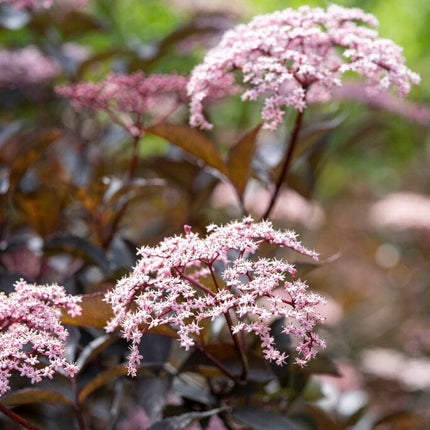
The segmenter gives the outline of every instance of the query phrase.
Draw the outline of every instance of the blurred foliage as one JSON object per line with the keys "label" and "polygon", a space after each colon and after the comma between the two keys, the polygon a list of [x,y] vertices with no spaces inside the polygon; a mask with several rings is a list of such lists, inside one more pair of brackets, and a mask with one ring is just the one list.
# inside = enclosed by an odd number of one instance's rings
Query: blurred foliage
{"label": "blurred foliage", "polygon": [[[430,232],[418,230],[394,232],[369,226],[368,209],[375,200],[400,189],[430,195],[430,141],[428,124],[418,124],[404,117],[372,107],[339,102],[313,109],[307,116],[292,170],[285,183],[305,199],[318,199],[324,213],[323,220],[310,231],[305,215],[294,226],[325,258],[340,252],[340,258],[309,273],[311,286],[331,298],[326,334],[330,356],[322,355],[304,371],[293,365],[275,369],[259,359],[257,346],[250,345],[250,379],[242,386],[234,386],[198,354],[178,351],[173,330],[153,330],[144,341],[144,357],[136,382],[130,380],[123,362],[128,347],[114,335],[106,337],[102,329],[111,312],[101,295],[135,264],[135,249],[143,243],[152,244],[190,224],[198,231],[211,221],[225,221],[238,214],[253,192],[252,182],[270,183],[276,175],[286,133],[269,135],[259,131],[258,108],[235,98],[219,101],[213,105],[214,132],[204,134],[186,126],[184,111],[174,122],[155,124],[138,143],[139,164],[134,179],[125,178],[133,148],[130,136],[103,116],[74,111],[53,90],[54,85],[103,78],[110,70],[128,73],[135,71],[189,73],[226,29],[257,14],[305,4],[327,7],[327,0],[254,0],[234,2],[127,0],[95,0],[81,10],[54,9],[33,14],[0,8],[0,43],[3,48],[17,48],[34,45],[59,64],[62,72],[53,80],[36,85],[8,85],[0,88],[0,282],[2,291],[10,291],[13,281],[22,277],[37,283],[62,282],[71,294],[85,294],[83,316],[63,321],[71,326],[72,349],[81,368],[77,397],[90,429],[131,429],[135,419],[139,427],[149,416],[153,429],[181,429],[198,421],[204,429],[215,415],[230,429],[424,429],[429,421],[430,383],[421,387],[364,369],[360,354],[377,346],[402,351],[406,356],[430,359],[429,283]],[[338,4],[363,8],[380,19],[380,34],[403,46],[409,67],[421,74],[423,83],[412,92],[411,100],[429,105],[430,2],[426,0],[396,1],[344,0]],[[74,428],[73,415],[74,394],[60,374],[57,379],[30,388],[15,380],[14,391],[2,400],[3,405],[19,405],[13,410],[45,429],[57,428],[53,422],[61,417],[62,429]],[[230,344],[225,345],[225,324],[220,332],[204,331],[210,349],[227,367],[236,372],[239,363]],[[227,180],[234,187],[233,204],[223,205],[216,200],[214,191]],[[383,244],[390,244],[398,254],[392,262],[375,257]],[[277,332],[277,341],[291,353],[289,339]],[[278,216],[275,222],[287,227],[294,221]],[[286,128],[291,128],[292,115],[287,115]],[[355,392],[365,396],[364,402],[352,396]],[[140,422],[135,413],[144,410]]]}

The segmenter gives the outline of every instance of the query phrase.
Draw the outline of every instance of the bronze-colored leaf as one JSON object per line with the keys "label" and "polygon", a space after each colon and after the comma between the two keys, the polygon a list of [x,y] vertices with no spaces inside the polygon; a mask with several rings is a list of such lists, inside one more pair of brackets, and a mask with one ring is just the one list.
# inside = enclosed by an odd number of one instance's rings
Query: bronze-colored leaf
{"label": "bronze-colored leaf", "polygon": [[249,133],[244,136],[229,150],[228,161],[229,178],[238,190],[241,195],[244,191],[251,174],[252,166],[252,162],[255,150],[255,146],[256,138],[261,127],[261,125],[255,128]]}
{"label": "bronze-colored leaf", "polygon": [[81,391],[78,397],[79,403],[83,403],[88,396],[97,389],[118,378],[124,376],[128,373],[128,367],[124,364],[120,364],[109,369],[101,373],[90,381]]}
{"label": "bronze-colored leaf", "polygon": [[62,190],[51,188],[40,188],[32,193],[16,193],[14,196],[14,202],[22,220],[28,225],[32,227],[40,236],[45,237],[54,232],[59,226],[62,221],[61,217],[63,208],[66,202],[66,197]]}
{"label": "bronze-colored leaf", "polygon": [[30,388],[25,388],[13,392],[4,396],[1,400],[2,404],[7,405],[19,405],[36,403],[55,402],[60,402],[68,404],[73,406],[73,402],[61,394],[60,393],[44,389]]}
{"label": "bronze-colored leaf", "polygon": [[[111,306],[103,300],[105,293],[98,293],[83,295],[81,304],[82,308],[82,314],[72,317],[64,311],[61,320],[63,324],[88,327],[103,328],[105,327],[109,320],[113,318],[113,312]],[[150,330],[146,330],[144,326],[141,331],[177,338],[177,333],[171,327],[164,325],[151,328]]]}
{"label": "bronze-colored leaf", "polygon": [[82,308],[82,314],[77,316],[72,317],[65,312],[63,312],[62,319],[62,323],[66,324],[89,327],[104,328],[109,320],[113,317],[112,307],[107,303],[103,301],[104,293],[94,293],[94,294],[83,295],[81,304]]}
{"label": "bronze-colored leaf", "polygon": [[214,143],[201,132],[187,125],[179,124],[160,123],[146,129],[146,132],[162,137],[169,141],[171,143],[178,146],[188,153],[201,160],[207,165],[216,169],[223,174],[228,176],[228,168]]}
{"label": "bronze-colored leaf", "polygon": [[16,186],[19,182],[29,167],[33,165],[35,162],[47,148],[61,136],[60,130],[55,129],[50,129],[46,130],[38,130],[16,135],[8,141],[2,149],[4,152],[2,159],[8,158],[10,165],[10,182],[12,186]]}

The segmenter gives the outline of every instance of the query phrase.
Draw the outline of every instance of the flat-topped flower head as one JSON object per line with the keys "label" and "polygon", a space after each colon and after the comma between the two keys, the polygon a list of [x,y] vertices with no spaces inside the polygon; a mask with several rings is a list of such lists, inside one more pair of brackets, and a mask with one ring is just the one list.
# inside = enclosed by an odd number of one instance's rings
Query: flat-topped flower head
{"label": "flat-topped flower head", "polygon": [[304,6],[297,10],[289,9],[255,17],[249,24],[240,25],[225,33],[220,43],[207,54],[202,64],[193,69],[188,86],[188,92],[191,98],[191,125],[206,128],[213,127],[203,115],[203,103],[214,91],[222,92],[232,86],[236,80],[235,72],[240,71],[243,88],[242,100],[264,99],[262,117],[265,128],[274,129],[282,122],[285,108],[290,106],[302,112],[310,102],[329,100],[334,87],[341,85],[341,78],[344,73],[352,71],[364,77],[377,89],[397,88],[399,94],[403,96],[409,92],[412,83],[419,83],[419,76],[406,67],[401,48],[391,40],[380,38],[376,30],[378,23],[375,17],[356,8],[349,9],[333,5],[326,10]]}
{"label": "flat-topped flower head", "polygon": [[131,75],[111,73],[103,80],[96,83],[88,82],[82,82],[75,84],[56,88],[58,94],[69,99],[76,110],[88,109],[95,111],[105,111],[118,123],[123,126],[133,135],[140,134],[145,126],[161,120],[173,112],[179,105],[187,100],[185,90],[188,81],[186,77],[174,74],[170,75],[156,74],[145,77],[144,72],[137,72]]}
{"label": "flat-topped flower head", "polygon": [[275,316],[285,318],[285,331],[298,339],[297,349],[302,365],[314,357],[318,347],[324,347],[324,342],[312,329],[324,319],[316,312],[316,306],[325,302],[319,295],[308,293],[306,284],[295,279],[296,269],[285,260],[256,258],[255,254],[263,243],[289,248],[317,260],[317,254],[301,245],[294,232],[275,230],[269,221],[255,222],[251,217],[222,226],[212,225],[207,227],[207,235],[203,238],[192,232],[190,226],[185,226],[185,235],[166,238],[155,247],[143,247],[137,252],[140,257],[132,273],[119,281],[114,289],[106,294],[105,300],[112,305],[114,316],[107,326],[109,332],[121,327],[125,339],[132,342],[129,360],[129,373],[135,375],[137,366],[141,358],[138,349],[143,333],[149,328],[162,325],[168,325],[176,330],[182,347],[188,350],[196,344],[203,329],[201,322],[206,319],[212,320],[227,313],[235,316],[230,327],[233,333],[242,332],[253,333],[260,338],[264,357],[281,365],[287,356],[277,350],[273,338],[270,334],[270,324]]}
{"label": "flat-topped flower head", "polygon": [[65,354],[65,342],[68,336],[68,332],[60,322],[61,310],[66,310],[72,317],[81,313],[80,303],[81,297],[67,295],[63,287],[56,285],[45,285],[41,286],[27,283],[21,280],[15,284],[15,291],[8,295],[0,292],[0,396],[10,389],[9,380],[13,371],[30,379],[32,383],[40,382],[44,377],[52,378],[55,371],[62,369],[66,375],[73,376],[77,370],[75,365],[67,361]]}

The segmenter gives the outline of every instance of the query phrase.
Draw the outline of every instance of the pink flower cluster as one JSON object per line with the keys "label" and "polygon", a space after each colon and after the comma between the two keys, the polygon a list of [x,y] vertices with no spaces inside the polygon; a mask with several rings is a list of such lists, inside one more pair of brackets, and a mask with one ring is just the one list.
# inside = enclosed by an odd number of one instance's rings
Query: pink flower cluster
{"label": "pink flower cluster", "polygon": [[60,73],[60,69],[58,65],[39,51],[35,46],[29,46],[24,48],[14,50],[4,49],[0,50],[0,87],[9,87],[38,84],[53,78]]}
{"label": "pink flower cluster", "polygon": [[233,335],[239,332],[253,333],[259,337],[265,358],[282,366],[286,358],[285,353],[277,350],[269,325],[275,316],[285,318],[284,332],[297,337],[298,364],[304,365],[317,353],[316,348],[325,346],[324,342],[313,330],[316,324],[324,319],[315,311],[318,305],[325,303],[324,299],[313,293],[308,293],[306,284],[300,280],[295,280],[296,269],[287,261],[278,259],[256,258],[255,254],[263,243],[290,248],[300,253],[317,259],[317,254],[301,245],[294,232],[275,230],[269,221],[255,222],[248,217],[224,226],[211,225],[207,227],[208,235],[204,238],[192,232],[189,226],[185,226],[185,235],[166,238],[155,247],[142,247],[138,252],[140,258],[132,273],[118,282],[115,288],[106,294],[105,300],[112,305],[114,316],[106,328],[109,333],[121,326],[125,338],[132,343],[129,358],[129,374],[134,375],[141,358],[138,349],[143,333],[154,326],[167,325],[176,329],[182,347],[187,350],[198,342],[203,329],[201,322],[206,319],[213,319],[228,314]]}
{"label": "pink flower cluster", "polygon": [[255,17],[249,24],[241,25],[225,33],[221,42],[206,55],[204,62],[193,70],[188,86],[188,93],[191,97],[191,125],[206,128],[213,127],[203,115],[203,102],[215,91],[221,92],[227,90],[235,83],[235,71],[241,71],[243,84],[242,100],[254,100],[264,97],[262,116],[266,128],[273,130],[282,122],[285,108],[291,106],[300,111],[304,110],[308,103],[329,100],[334,87],[341,85],[341,78],[344,73],[351,71],[363,76],[377,89],[386,89],[391,86],[397,87],[399,95],[408,94],[412,83],[419,83],[419,76],[407,68],[400,47],[390,40],[379,37],[377,31],[372,28],[378,25],[377,18],[356,8],[349,9],[333,5],[326,10],[304,6],[297,10],[289,9]]}
{"label": "pink flower cluster", "polygon": [[64,288],[55,284],[40,286],[26,283],[23,279],[15,284],[15,291],[8,295],[0,292],[0,396],[10,389],[9,380],[13,371],[19,372],[20,376],[24,376],[30,379],[32,383],[40,382],[44,377],[51,378],[56,370],[61,369],[69,376],[73,376],[77,370],[76,366],[65,359],[65,342],[68,336],[68,331],[60,323],[61,309],[65,309],[72,316],[80,314],[81,310],[79,303],[81,298],[65,294]]}
{"label": "pink flower cluster", "polygon": [[105,111],[117,122],[126,128],[132,135],[138,135],[142,132],[141,128],[148,122],[148,117],[153,121],[159,121],[171,113],[182,103],[186,101],[185,89],[187,84],[187,78],[179,75],[168,75],[156,74],[146,77],[142,71],[129,75],[112,73],[105,79],[97,83],[85,82],[57,88],[58,94],[70,99],[74,108],[78,110],[87,109]]}

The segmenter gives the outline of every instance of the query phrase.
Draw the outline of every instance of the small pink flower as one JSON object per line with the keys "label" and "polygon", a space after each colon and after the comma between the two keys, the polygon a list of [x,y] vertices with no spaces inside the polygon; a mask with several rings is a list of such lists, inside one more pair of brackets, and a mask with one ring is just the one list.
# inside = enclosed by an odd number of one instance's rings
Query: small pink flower
{"label": "small pink flower", "polygon": [[9,379],[14,371],[30,379],[32,383],[40,382],[44,377],[52,378],[55,371],[61,369],[69,376],[73,376],[77,371],[76,366],[65,359],[65,342],[68,336],[68,331],[60,323],[61,309],[65,309],[72,316],[80,314],[81,308],[79,304],[82,298],[67,295],[62,287],[55,284],[40,286],[26,283],[22,280],[15,284],[15,291],[7,296],[0,292],[0,396],[10,389]]}
{"label": "small pink flower", "polygon": [[[154,247],[143,247],[137,252],[140,257],[132,273],[118,282],[115,288],[106,294],[105,300],[112,305],[114,316],[105,329],[110,332],[121,326],[124,338],[132,342],[129,360],[129,373],[134,375],[139,361],[135,359],[141,338],[147,327],[166,325],[176,328],[181,346],[187,350],[195,345],[203,328],[199,323],[206,319],[213,320],[228,313],[234,318],[231,330],[235,333],[253,333],[260,338],[264,357],[281,365],[287,357],[276,349],[274,339],[270,332],[270,324],[274,317],[285,318],[285,330],[298,339],[303,364],[316,355],[316,347],[324,347],[324,342],[312,329],[324,319],[316,312],[316,307],[326,302],[320,296],[307,292],[307,284],[294,278],[297,270],[285,260],[256,258],[255,255],[262,244],[269,244],[279,247],[287,247],[317,260],[317,254],[301,245],[294,232],[275,230],[269,221],[256,222],[249,217],[223,226],[209,225],[206,237],[202,238],[186,226],[184,236],[168,237]],[[277,289],[284,292],[283,297],[275,293]]]}
{"label": "small pink flower", "polygon": [[297,10],[289,9],[255,17],[249,24],[240,25],[225,33],[220,43],[207,54],[202,64],[193,69],[188,86],[188,93],[191,98],[191,125],[210,129],[212,126],[203,115],[203,102],[214,93],[228,92],[235,82],[236,71],[242,71],[242,100],[256,100],[262,96],[264,100],[262,116],[265,127],[273,130],[282,122],[285,108],[290,106],[302,112],[309,103],[331,100],[333,89],[341,85],[341,78],[344,73],[351,71],[363,76],[377,89],[396,87],[400,96],[408,93],[412,83],[419,83],[419,76],[407,68],[400,47],[390,40],[379,38],[377,31],[370,27],[376,27],[378,23],[375,17],[355,8],[349,9],[333,5],[326,10],[304,6]]}

